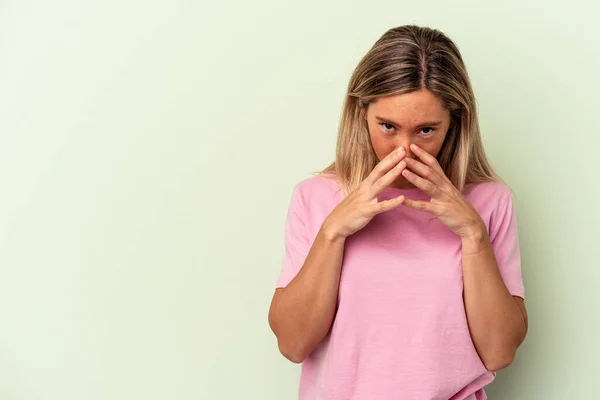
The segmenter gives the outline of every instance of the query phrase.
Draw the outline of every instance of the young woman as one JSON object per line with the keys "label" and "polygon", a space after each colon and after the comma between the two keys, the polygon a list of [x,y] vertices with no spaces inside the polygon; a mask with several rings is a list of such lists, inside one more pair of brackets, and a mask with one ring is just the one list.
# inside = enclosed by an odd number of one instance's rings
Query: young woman
{"label": "young woman", "polygon": [[482,147],[473,89],[457,46],[439,30],[411,25],[390,29],[379,39],[359,63],[350,79],[339,130],[335,162],[320,173],[295,184],[285,226],[285,255],[269,312],[269,324],[277,338],[280,352],[291,361],[302,365],[299,399],[307,400],[487,399],[484,387],[494,380],[497,371],[511,364],[527,332],[528,322],[525,306],[516,218],[512,193],[491,168]]}

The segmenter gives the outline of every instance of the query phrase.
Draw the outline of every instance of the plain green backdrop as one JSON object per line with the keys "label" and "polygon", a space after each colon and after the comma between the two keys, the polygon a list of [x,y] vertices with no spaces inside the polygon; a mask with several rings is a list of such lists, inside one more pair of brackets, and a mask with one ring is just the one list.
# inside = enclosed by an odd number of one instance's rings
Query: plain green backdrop
{"label": "plain green backdrop", "polygon": [[300,367],[281,357],[266,318],[283,254],[283,223],[293,184],[332,162],[344,91],[353,68],[378,38],[389,28],[411,22],[443,30],[459,45],[474,86],[483,138],[491,162],[515,192],[530,329],[514,363],[487,389],[490,399],[600,399],[597,389],[600,353],[600,299],[598,189],[600,30],[597,23],[598,7],[594,2],[372,1],[134,1],[134,0],[0,1],[0,400],[296,399]]}

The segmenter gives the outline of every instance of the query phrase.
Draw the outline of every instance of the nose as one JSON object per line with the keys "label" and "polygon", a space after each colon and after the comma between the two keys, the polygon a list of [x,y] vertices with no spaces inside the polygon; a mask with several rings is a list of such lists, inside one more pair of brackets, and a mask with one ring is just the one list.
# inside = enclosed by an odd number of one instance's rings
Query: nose
{"label": "nose", "polygon": [[411,158],[415,158],[414,154],[410,148],[411,143],[412,143],[410,139],[403,138],[399,138],[396,142],[395,144],[396,148],[403,147],[405,151],[406,156],[410,157]]}

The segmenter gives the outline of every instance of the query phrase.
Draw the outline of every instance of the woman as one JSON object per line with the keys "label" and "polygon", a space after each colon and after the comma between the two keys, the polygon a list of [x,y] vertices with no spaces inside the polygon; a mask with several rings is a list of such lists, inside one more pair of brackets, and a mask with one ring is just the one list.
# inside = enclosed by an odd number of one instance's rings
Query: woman
{"label": "woman", "polygon": [[512,192],[491,169],[482,146],[472,86],[457,46],[440,31],[412,25],[389,29],[362,59],[350,79],[339,130],[335,163],[319,173],[296,184],[289,207],[285,231],[286,252],[269,313],[269,323],[277,338],[279,349],[286,358],[302,365],[299,398],[304,400],[331,399],[388,400],[395,399],[487,399],[484,387],[494,379],[497,371],[509,365],[526,334],[528,323],[525,306],[516,220]]}

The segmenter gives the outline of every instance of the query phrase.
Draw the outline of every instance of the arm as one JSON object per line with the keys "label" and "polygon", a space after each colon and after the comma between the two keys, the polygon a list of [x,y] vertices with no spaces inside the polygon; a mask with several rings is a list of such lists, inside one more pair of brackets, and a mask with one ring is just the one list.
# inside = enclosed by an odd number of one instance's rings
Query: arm
{"label": "arm", "polygon": [[322,224],[311,246],[307,236],[304,222],[306,218],[305,210],[301,205],[299,193],[295,193],[289,209],[286,225],[286,254],[283,267],[284,277],[280,282],[288,284],[283,288],[277,289],[273,297],[269,312],[269,323],[278,340],[278,345],[281,353],[292,362],[300,363],[314,350],[330,330],[336,311],[339,284],[346,238],[364,227],[375,215],[389,210],[400,205],[404,198],[403,196],[378,202],[377,196],[396,179],[406,165],[401,162],[406,152],[401,147],[398,151],[393,151],[380,161],[366,178],[334,208]]}
{"label": "arm", "polygon": [[518,346],[522,343],[526,335],[528,327],[528,318],[522,298],[510,294],[506,287],[499,270],[494,251],[490,242],[485,225],[471,237],[462,239],[462,246],[464,290],[463,294],[468,323],[472,339],[479,355],[488,370],[495,371],[504,368],[512,363]]}
{"label": "arm", "polygon": [[317,235],[304,264],[298,273],[286,287],[277,289],[271,303],[269,314],[269,323],[271,328],[278,340],[278,345],[281,353],[292,362],[300,363],[312,352],[326,335],[331,327],[335,313],[345,238],[327,234],[326,228],[322,227]]}
{"label": "arm", "polygon": [[494,222],[494,233],[491,239],[484,222],[479,214],[447,177],[435,157],[413,144],[411,148],[423,162],[418,161],[411,157],[405,157],[409,169],[403,171],[406,178],[432,196],[430,202],[407,200],[402,204],[415,209],[430,212],[459,236],[462,244],[463,294],[467,319],[472,340],[479,355],[488,370],[495,371],[507,366],[512,362],[517,348],[524,339],[528,325],[527,314],[521,297],[511,295],[511,293],[523,294],[523,289],[520,283],[520,256],[516,226],[516,218],[512,208],[512,198],[506,195]]}

